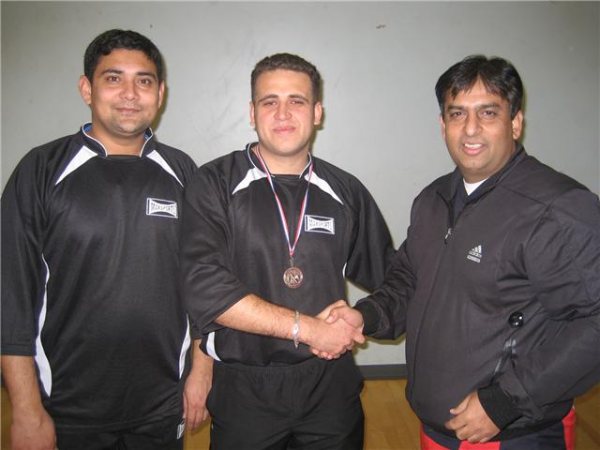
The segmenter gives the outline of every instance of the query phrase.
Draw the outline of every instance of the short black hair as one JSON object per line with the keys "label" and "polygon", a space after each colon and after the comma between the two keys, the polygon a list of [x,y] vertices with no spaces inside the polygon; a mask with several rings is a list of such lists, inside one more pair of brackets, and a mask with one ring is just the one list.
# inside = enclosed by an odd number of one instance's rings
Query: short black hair
{"label": "short black hair", "polygon": [[435,89],[437,99],[442,115],[444,111],[445,103],[448,93],[453,99],[461,92],[468,91],[479,80],[483,83],[488,92],[499,96],[509,102],[511,111],[511,119],[523,108],[523,85],[520,77],[514,66],[505,59],[497,57],[488,58],[482,55],[470,55],[452,66],[441,75],[436,84]]}
{"label": "short black hair", "polygon": [[143,52],[155,65],[159,82],[164,81],[164,71],[163,60],[160,52],[153,42],[141,34],[130,30],[112,29],[99,34],[88,46],[84,55],[84,73],[90,82],[92,82],[94,73],[101,56],[109,55],[113,50],[118,49],[138,50]]}
{"label": "short black hair", "polygon": [[299,56],[294,54],[284,53],[278,53],[264,58],[257,63],[252,72],[251,77],[251,91],[252,101],[255,101],[256,86],[256,82],[259,76],[265,72],[277,70],[287,70],[304,73],[309,76],[311,83],[314,102],[321,100],[321,75],[315,66],[311,63]]}

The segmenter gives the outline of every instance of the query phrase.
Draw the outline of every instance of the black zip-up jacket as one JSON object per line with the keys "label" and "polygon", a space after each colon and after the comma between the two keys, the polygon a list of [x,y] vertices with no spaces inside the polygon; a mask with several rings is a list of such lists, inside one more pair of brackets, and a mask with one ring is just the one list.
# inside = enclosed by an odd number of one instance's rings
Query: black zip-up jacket
{"label": "black zip-up jacket", "polygon": [[509,163],[468,197],[462,211],[454,218],[455,195],[464,182],[458,170],[435,181],[421,192],[413,204],[407,238],[398,251],[382,287],[356,305],[365,318],[365,333],[378,338],[395,338],[406,332],[406,349],[408,376],[407,398],[420,419],[437,431],[453,435],[443,424],[451,418],[449,409],[458,405],[470,392],[477,391],[485,411],[501,430],[495,440],[527,434],[559,421],[568,413],[574,397],[583,393],[600,380],[600,204],[598,198],[579,183],[539,162],[520,148]]}

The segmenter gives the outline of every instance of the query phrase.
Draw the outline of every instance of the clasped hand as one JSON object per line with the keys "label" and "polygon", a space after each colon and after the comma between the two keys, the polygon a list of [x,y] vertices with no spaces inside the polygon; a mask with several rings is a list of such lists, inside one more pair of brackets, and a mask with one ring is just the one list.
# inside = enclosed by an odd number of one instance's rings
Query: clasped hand
{"label": "clasped hand", "polygon": [[482,406],[477,391],[471,393],[458,405],[454,408],[450,409],[450,413],[454,416],[451,420],[447,421],[445,425],[447,429],[455,432],[457,439],[469,441],[471,443],[483,443],[487,442],[501,431],[489,417]]}
{"label": "clasped hand", "polygon": [[365,338],[362,333],[364,323],[362,314],[348,305],[345,300],[340,300],[330,305],[315,317],[319,320],[319,331],[311,346],[311,352],[320,358],[327,359],[337,359],[348,350],[352,350],[355,344],[361,344],[365,342]]}

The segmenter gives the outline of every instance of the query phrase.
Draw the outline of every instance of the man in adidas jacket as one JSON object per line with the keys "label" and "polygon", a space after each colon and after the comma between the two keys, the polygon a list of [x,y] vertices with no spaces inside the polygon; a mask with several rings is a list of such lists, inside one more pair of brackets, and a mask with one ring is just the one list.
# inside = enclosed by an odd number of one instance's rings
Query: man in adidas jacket
{"label": "man in adidas jacket", "polygon": [[[537,161],[518,142],[523,126],[521,79],[513,66],[503,59],[474,56],[459,62],[446,71],[437,82],[436,91],[441,110],[441,131],[457,169],[426,187],[414,201],[407,238],[398,251],[382,287],[355,306],[364,319],[364,333],[379,338],[396,338],[405,332],[408,377],[407,398],[423,424],[422,449],[556,449],[573,448],[573,399],[600,381],[600,204],[597,197],[576,181]],[[331,320],[344,314],[333,311]]]}

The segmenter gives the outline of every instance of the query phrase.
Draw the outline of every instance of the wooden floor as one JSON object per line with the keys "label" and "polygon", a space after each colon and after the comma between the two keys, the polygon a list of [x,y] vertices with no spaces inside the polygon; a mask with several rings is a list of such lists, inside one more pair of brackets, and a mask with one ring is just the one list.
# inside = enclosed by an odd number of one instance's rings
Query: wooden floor
{"label": "wooden floor", "polygon": [[[404,397],[405,380],[370,380],[366,382],[362,397],[366,418],[365,450],[418,450],[419,446],[418,434],[419,428],[418,421],[410,409]],[[600,450],[600,384],[576,401],[577,415],[577,450]],[[205,424],[197,433],[186,435],[185,450],[208,450],[208,424]],[[10,450],[9,443],[10,405],[4,390],[2,388],[2,440],[2,450]]]}

